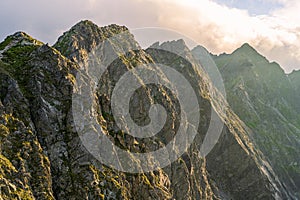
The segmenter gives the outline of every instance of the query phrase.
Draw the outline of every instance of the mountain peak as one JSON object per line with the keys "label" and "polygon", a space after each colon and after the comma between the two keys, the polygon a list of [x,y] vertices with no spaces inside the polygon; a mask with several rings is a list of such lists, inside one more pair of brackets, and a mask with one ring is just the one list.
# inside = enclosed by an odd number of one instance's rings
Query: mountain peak
{"label": "mountain peak", "polygon": [[183,39],[177,39],[179,40],[166,41],[161,44],[158,42],[155,43],[148,48],[155,48],[164,50],[173,52],[178,54],[179,55],[184,54],[190,51],[185,42]]}
{"label": "mountain peak", "polygon": [[69,58],[78,62],[82,60],[81,56],[79,52],[83,50],[89,52],[99,44],[104,40],[102,39],[108,38],[116,34],[119,34],[123,32],[128,31],[128,28],[124,26],[120,26],[115,24],[107,25],[109,26],[100,27],[91,21],[87,20],[83,20],[74,25],[69,31],[64,32],[62,36],[59,37],[58,41],[54,44],[54,48],[58,50],[65,56]]}
{"label": "mountain peak", "polygon": [[17,32],[12,35],[11,36],[15,38],[25,38],[31,40],[32,38],[30,35],[22,31],[19,31]]}
{"label": "mountain peak", "polygon": [[81,33],[87,31],[89,29],[97,29],[99,28],[96,24],[91,21],[87,20],[83,20],[77,23],[68,31],[65,33],[71,32],[75,34]]}
{"label": "mountain peak", "polygon": [[39,46],[43,45],[43,43],[31,37],[31,36],[24,32],[20,31],[17,32],[7,37],[6,37],[4,41],[0,43],[0,58],[2,58],[2,53],[13,47],[20,46]]}
{"label": "mountain peak", "polygon": [[250,52],[248,51],[254,52],[258,52],[254,49],[256,48],[254,48],[248,43],[244,43],[243,45],[236,50],[237,51]]}
{"label": "mountain peak", "polygon": [[253,50],[253,48],[249,43],[245,43],[240,47],[243,48],[252,48]]}
{"label": "mountain peak", "polygon": [[249,44],[248,43],[244,43],[243,45],[234,51],[231,55],[233,55],[239,59],[244,58],[247,60],[252,62],[252,65],[254,61],[259,62],[269,63],[269,61],[253,47]]}
{"label": "mountain peak", "polygon": [[89,37],[105,35],[109,35],[109,33],[114,34],[118,34],[125,31],[128,31],[128,28],[124,26],[122,26],[115,24],[107,25],[109,26],[100,27],[96,24],[93,22],[89,20],[83,20],[72,26],[70,30],[63,33],[63,35],[59,38],[57,43],[62,39],[71,39],[71,37],[75,37],[80,38],[81,36],[83,40],[85,39],[89,39]]}
{"label": "mountain peak", "polygon": [[110,29],[119,32],[128,31],[128,28],[125,26],[118,25],[116,24],[111,24],[103,27],[99,27],[98,25],[93,22],[89,20],[82,20],[73,26],[68,32],[76,30],[78,34],[79,33],[80,33],[85,29]]}
{"label": "mountain peak", "polygon": [[76,24],[72,27],[74,27],[80,25],[93,26],[97,26],[95,23],[89,20],[82,20],[80,21]]}
{"label": "mountain peak", "polygon": [[198,45],[192,49],[192,53],[197,56],[200,55],[202,55],[205,51],[205,53],[210,54],[207,49],[203,46],[199,45]]}
{"label": "mountain peak", "polygon": [[35,39],[28,34],[24,32],[20,31],[18,31],[11,35],[6,37],[4,41],[0,44],[4,43],[8,44],[12,42],[17,43],[21,43],[19,42],[26,43],[34,44],[39,44],[43,43]]}
{"label": "mountain peak", "polygon": [[135,47],[132,47],[136,49],[140,48],[135,40],[133,35],[129,31],[127,27],[115,24],[107,25],[109,26],[100,27],[92,22],[88,20],[83,20],[74,25],[69,31],[64,32],[62,36],[60,36],[58,41],[52,46],[62,53],[66,57],[78,63],[85,63],[88,58],[88,53],[97,48],[99,44],[100,44],[105,40],[109,38],[115,37],[118,35],[123,35],[117,40],[122,39],[117,43],[122,43],[123,47],[130,45]]}
{"label": "mountain peak", "polygon": [[12,35],[7,37],[6,39],[10,39],[10,40],[15,42],[16,43],[20,43],[22,45],[40,45],[43,43],[35,39],[28,34],[24,32],[20,31],[19,31],[17,32]]}

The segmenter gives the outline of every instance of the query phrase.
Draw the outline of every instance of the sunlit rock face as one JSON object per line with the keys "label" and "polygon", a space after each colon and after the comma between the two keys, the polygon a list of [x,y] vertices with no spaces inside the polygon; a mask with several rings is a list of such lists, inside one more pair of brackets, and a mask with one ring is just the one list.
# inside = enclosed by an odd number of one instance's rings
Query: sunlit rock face
{"label": "sunlit rock face", "polygon": [[[246,126],[237,115],[244,116],[244,111],[234,110],[238,115],[230,109],[231,102],[228,103],[215,87],[193,54],[182,40],[155,45],[145,50],[141,49],[126,27],[115,25],[100,27],[89,21],[81,21],[61,36],[53,47],[42,43],[21,32],[8,37],[0,45],[1,56],[0,69],[0,190],[2,199],[178,199],[292,199],[290,188],[284,186],[284,179],[273,171],[272,157],[262,154],[258,149],[265,153],[261,143],[257,142],[257,147],[253,142],[266,136],[254,137],[249,125],[247,119],[242,118],[246,123]],[[116,146],[129,152],[138,153],[150,152],[165,146],[173,137],[177,130],[181,112],[180,104],[176,94],[161,85],[145,84],[135,92],[130,101],[130,115],[137,124],[146,125],[150,122],[148,113],[151,103],[161,104],[165,109],[167,114],[166,122],[163,128],[157,135],[147,138],[135,138],[117,127],[111,108],[112,92],[120,78],[127,72],[143,64],[163,64],[172,67],[186,78],[192,84],[199,106],[200,117],[196,136],[186,152],[168,166],[148,172],[130,173],[119,171],[98,161],[87,149],[81,141],[74,122],[74,114],[72,108],[72,96],[77,83],[81,81],[88,85],[93,83],[89,82],[94,75],[88,65],[90,53],[96,50],[100,51],[99,64],[104,63],[110,54],[118,55],[99,79],[94,95],[95,117],[107,136]],[[224,124],[220,137],[212,151],[203,159],[199,150],[208,128],[212,113],[215,113]],[[112,47],[109,52],[99,50],[99,45],[108,38],[123,33],[123,37],[119,38],[117,42],[111,41]],[[138,160],[134,156],[126,161],[128,166],[139,164]],[[136,50],[121,54],[126,48],[133,48]],[[163,73],[157,69],[157,77],[164,77]],[[181,57],[169,51],[181,52]],[[251,61],[245,61],[246,65],[252,66]],[[216,59],[216,63],[220,66],[221,60]],[[149,166],[155,163],[149,159]],[[78,81],[78,73],[83,74]],[[246,98],[242,92],[240,98]],[[225,84],[227,87],[227,80],[225,76]],[[225,105],[226,109],[219,109]]]}

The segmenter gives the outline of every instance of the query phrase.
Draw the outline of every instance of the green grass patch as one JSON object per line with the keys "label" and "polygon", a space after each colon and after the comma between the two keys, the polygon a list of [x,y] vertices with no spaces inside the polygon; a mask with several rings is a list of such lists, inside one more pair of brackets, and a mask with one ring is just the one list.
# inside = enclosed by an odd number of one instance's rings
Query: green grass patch
{"label": "green grass patch", "polygon": [[1,43],[0,44],[0,50],[6,49],[4,48],[12,41],[12,37],[10,36],[9,36]]}

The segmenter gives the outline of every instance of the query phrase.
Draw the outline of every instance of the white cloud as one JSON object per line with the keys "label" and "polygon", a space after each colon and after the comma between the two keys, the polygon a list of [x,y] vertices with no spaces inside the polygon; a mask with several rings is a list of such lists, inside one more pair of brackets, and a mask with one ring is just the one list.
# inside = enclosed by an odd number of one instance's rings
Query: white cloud
{"label": "white cloud", "polygon": [[243,43],[248,42],[256,48],[263,54],[272,61],[276,61],[283,66],[286,72],[290,71],[294,68],[300,68],[300,21],[298,13],[300,9],[300,1],[296,1],[278,0],[284,3],[284,7],[274,11],[270,15],[250,16],[247,11],[233,8],[229,8],[223,5],[218,4],[210,0],[188,0],[184,1],[178,0],[151,0],[152,3],[157,5],[157,10],[153,12],[159,15],[159,19],[158,24],[163,27],[171,28],[181,32],[192,38],[200,44],[202,44],[214,53],[230,52],[234,50]]}
{"label": "white cloud", "polygon": [[245,10],[230,8],[216,3],[211,0],[112,0],[67,0],[63,1],[57,0],[49,1],[31,0],[25,1],[11,0],[9,1],[0,1],[0,6],[2,10],[0,13],[0,23],[1,25],[0,36],[3,39],[6,35],[18,30],[23,30],[43,41],[53,43],[58,36],[76,22],[82,19],[90,19],[101,26],[113,23],[123,24],[131,28],[135,28],[157,26],[176,30],[193,39],[210,50],[215,53],[230,52],[246,42],[250,43],[269,59],[279,62],[285,69],[288,73],[293,68],[300,68],[300,16],[298,13],[300,9],[300,1],[296,0],[260,0],[278,2],[283,3],[283,7],[274,11],[268,15],[252,16]]}

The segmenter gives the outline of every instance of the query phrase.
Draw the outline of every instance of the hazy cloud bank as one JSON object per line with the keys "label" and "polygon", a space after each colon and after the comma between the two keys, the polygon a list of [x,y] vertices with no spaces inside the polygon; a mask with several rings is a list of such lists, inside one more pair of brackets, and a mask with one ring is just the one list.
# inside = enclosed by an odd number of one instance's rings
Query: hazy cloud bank
{"label": "hazy cloud bank", "polygon": [[298,13],[300,9],[300,1],[294,0],[260,0],[263,1],[276,1],[282,3],[283,7],[273,11],[269,14],[253,16],[246,10],[231,8],[214,2],[210,0],[119,0],[112,1],[102,0],[68,0],[64,1],[54,0],[50,1],[32,0],[24,1],[11,0],[0,2],[0,22],[1,26],[0,35],[0,39],[3,40],[5,36],[19,30],[23,30],[44,42],[54,43],[57,37],[81,19],[89,19],[101,26],[112,23],[123,24],[131,28],[151,27],[152,26],[169,28],[178,31],[194,40],[207,48],[214,53],[220,53],[225,52],[229,53],[246,42],[251,44],[269,59],[280,63],[287,72],[300,67],[300,16]]}

